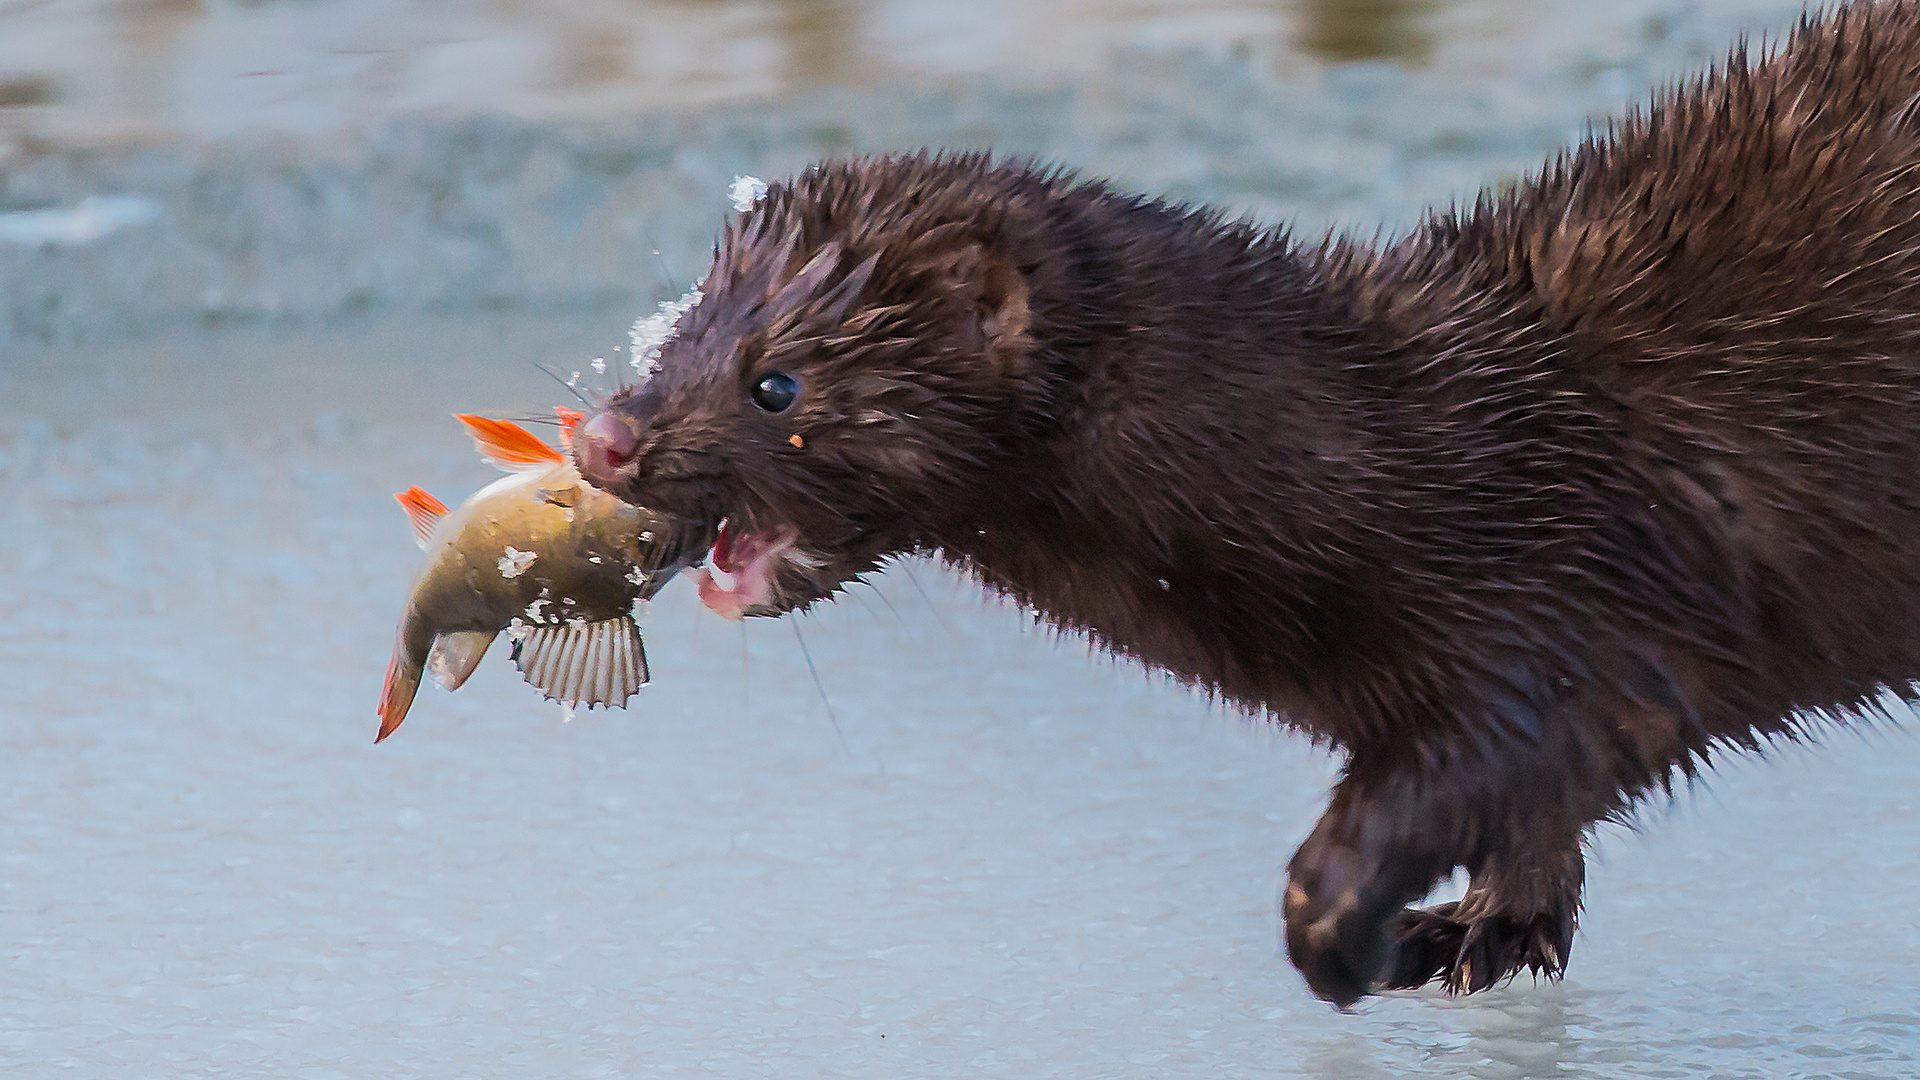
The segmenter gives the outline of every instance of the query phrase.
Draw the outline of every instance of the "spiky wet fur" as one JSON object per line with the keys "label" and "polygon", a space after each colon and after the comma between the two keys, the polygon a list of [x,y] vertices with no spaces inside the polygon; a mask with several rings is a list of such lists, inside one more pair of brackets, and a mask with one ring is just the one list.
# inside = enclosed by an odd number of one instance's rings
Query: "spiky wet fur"
{"label": "spiky wet fur", "polygon": [[[1920,2],[1841,8],[1803,23],[1777,55],[1729,62],[1552,162],[1541,176],[1380,247],[1343,239],[1300,245],[1282,233],[983,156],[874,158],[813,168],[731,224],[699,304],[647,383],[611,403],[641,429],[641,451],[613,489],[662,510],[800,529],[800,552],[777,580],[781,610],[811,602],[899,552],[936,551],[1055,622],[1347,750],[1349,763],[1326,815],[1291,863],[1285,905],[1288,951],[1316,992],[1337,1003],[1438,977],[1452,990],[1474,991],[1526,969],[1558,976],[1572,942],[1589,828],[1696,769],[1716,746],[1748,747],[1910,693],[1920,660],[1920,103]],[[776,368],[802,379],[801,404],[778,416],[753,409],[746,390]],[[1461,865],[1473,875],[1465,900],[1427,913],[1402,910]]]}

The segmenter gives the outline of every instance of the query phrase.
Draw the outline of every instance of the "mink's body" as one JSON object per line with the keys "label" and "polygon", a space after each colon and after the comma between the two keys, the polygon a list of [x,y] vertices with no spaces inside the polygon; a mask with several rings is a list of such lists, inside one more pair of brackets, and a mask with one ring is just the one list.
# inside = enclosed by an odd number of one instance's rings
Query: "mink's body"
{"label": "mink's body", "polygon": [[[1285,906],[1289,952],[1316,992],[1336,1002],[1440,977],[1454,990],[1477,990],[1524,967],[1557,975],[1566,962],[1582,886],[1581,842],[1591,826],[1695,768],[1716,745],[1747,745],[1909,690],[1920,669],[1920,1],[1840,9],[1803,26],[1777,56],[1731,63],[1550,164],[1543,176],[1383,247],[1296,244],[1283,234],[984,157],[897,157],[819,166],[771,193],[730,227],[701,300],[661,355],[659,371],[582,429],[582,471],[626,499],[725,526],[714,560],[744,580],[734,611],[774,615],[821,598],[893,554],[937,551],[1056,622],[1345,749],[1350,761],[1326,816],[1292,861]],[[1459,865],[1473,876],[1464,900],[1424,912],[1404,909]]]}

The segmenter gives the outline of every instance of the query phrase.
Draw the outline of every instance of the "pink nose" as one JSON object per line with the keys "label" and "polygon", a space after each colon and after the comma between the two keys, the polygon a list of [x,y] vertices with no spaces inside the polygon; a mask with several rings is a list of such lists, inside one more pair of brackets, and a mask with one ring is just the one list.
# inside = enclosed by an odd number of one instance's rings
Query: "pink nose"
{"label": "pink nose", "polygon": [[611,412],[602,412],[581,425],[573,439],[578,466],[583,476],[597,485],[604,486],[615,478],[620,469],[632,460],[637,450],[638,436],[631,423],[623,417]]}

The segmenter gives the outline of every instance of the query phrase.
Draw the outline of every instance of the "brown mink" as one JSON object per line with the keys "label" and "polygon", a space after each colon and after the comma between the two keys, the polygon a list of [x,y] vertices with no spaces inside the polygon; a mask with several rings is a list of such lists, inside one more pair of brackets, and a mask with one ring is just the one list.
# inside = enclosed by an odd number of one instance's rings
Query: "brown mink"
{"label": "brown mink", "polygon": [[[1845,6],[1806,20],[1775,55],[1729,62],[1551,162],[1539,177],[1383,244],[1296,241],[1286,233],[987,156],[900,156],[821,164],[730,222],[701,296],[644,382],[615,396],[578,439],[582,471],[618,496],[707,523],[718,531],[702,595],[726,614],[776,615],[824,598],[894,555],[934,552],[1065,627],[1344,749],[1348,762],[1325,815],[1291,861],[1284,903],[1287,951],[1316,994],[1337,1003],[1438,978],[1452,991],[1474,992],[1526,969],[1556,977],[1566,964],[1583,888],[1583,841],[1593,826],[1696,771],[1714,749],[1751,746],[1915,694],[1920,638],[1920,0]],[[1458,866],[1472,875],[1463,900],[1408,909]]]}

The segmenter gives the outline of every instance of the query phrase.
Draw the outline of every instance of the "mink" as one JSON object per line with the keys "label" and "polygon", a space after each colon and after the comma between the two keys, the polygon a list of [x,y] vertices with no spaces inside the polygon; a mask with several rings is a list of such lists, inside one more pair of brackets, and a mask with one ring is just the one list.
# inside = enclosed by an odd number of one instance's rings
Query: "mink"
{"label": "mink", "polygon": [[[613,494],[718,530],[701,594],[729,615],[777,615],[823,600],[893,557],[930,553],[1069,630],[1339,749],[1346,761],[1325,815],[1291,860],[1283,904],[1286,951],[1315,994],[1344,1007],[1368,993],[1431,982],[1472,993],[1524,971],[1559,978],[1569,958],[1592,828],[1692,778],[1713,756],[1900,707],[1920,671],[1920,1],[1902,0],[1811,14],[1776,51],[1731,58],[1556,157],[1536,176],[1384,239],[1309,238],[1020,161],[925,152],[822,163],[779,185],[727,224],[709,276],[647,379],[612,396],[576,442],[583,473]],[[1458,867],[1471,876],[1459,902],[1411,908]]]}

